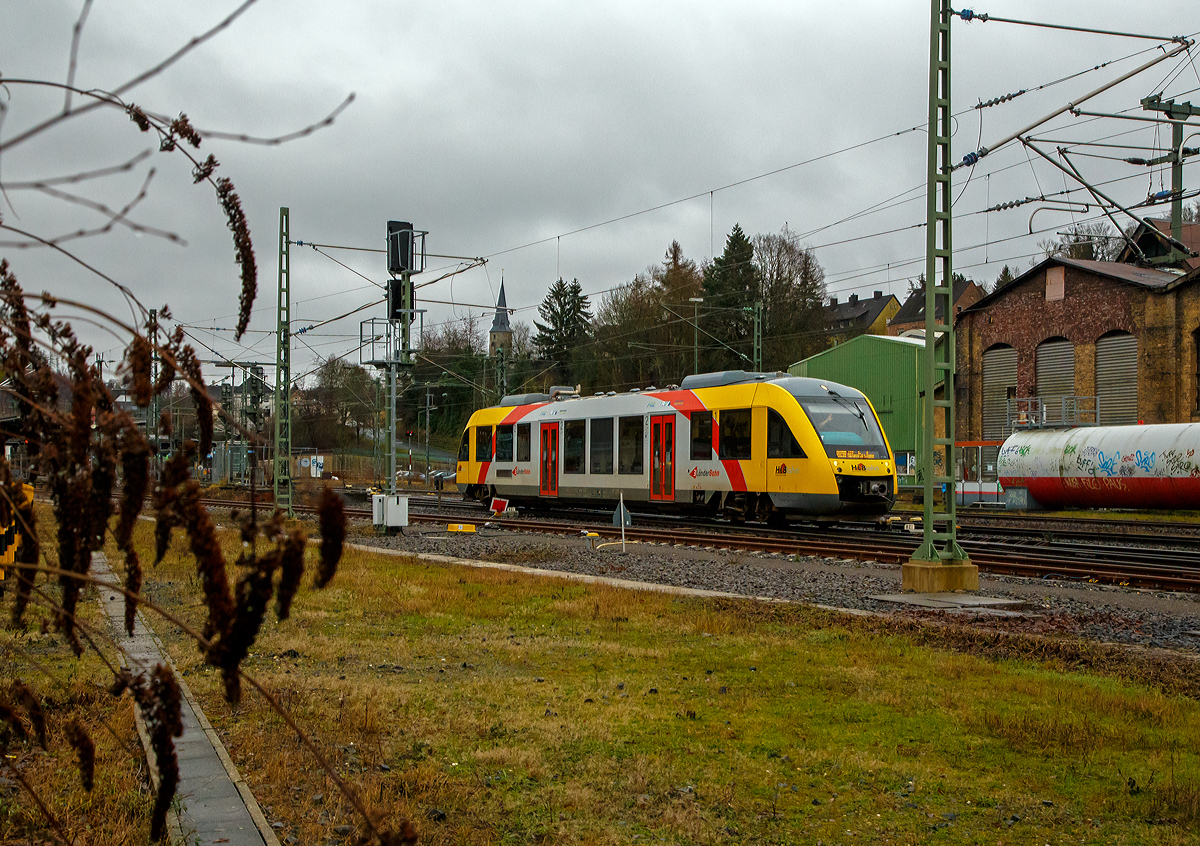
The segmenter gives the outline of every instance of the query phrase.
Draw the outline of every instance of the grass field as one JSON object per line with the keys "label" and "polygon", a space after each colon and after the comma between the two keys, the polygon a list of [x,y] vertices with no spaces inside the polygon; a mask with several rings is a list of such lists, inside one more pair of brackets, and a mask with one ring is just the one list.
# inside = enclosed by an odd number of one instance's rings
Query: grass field
{"label": "grass field", "polygon": [[[1117,675],[1069,670],[1090,648],[1034,642],[1042,662],[997,659],[980,653],[979,643],[1002,643],[999,653],[1014,653],[1010,638],[942,637],[966,649],[930,647],[923,636],[882,623],[803,608],[631,592],[505,572],[429,565],[410,559],[349,551],[332,586],[321,592],[301,591],[288,622],[266,624],[245,667],[285,705],[374,812],[412,817],[426,843],[1014,843],[1170,844],[1200,842],[1200,717],[1195,700],[1122,679],[1121,659],[1107,658]],[[179,635],[159,626],[179,667],[271,818],[300,843],[319,843],[358,823],[332,783],[261,698],[250,692],[236,709],[221,701],[219,677]],[[197,617],[200,610],[190,559],[174,552],[147,579],[155,600]]]}
{"label": "grass field", "polygon": [[[0,728],[6,766],[0,766],[0,844],[37,844],[61,842],[20,779],[31,785],[70,841],[91,846],[121,846],[148,842],[153,796],[128,696],[118,700],[107,694],[114,677],[98,653],[88,650],[78,661],[60,636],[53,631],[47,595],[56,596],[58,590],[40,579],[20,630],[10,626],[14,579],[11,571],[5,573],[0,648],[0,692],[13,702],[11,683],[20,678],[39,700],[46,716],[46,749],[42,748],[32,730],[24,742]],[[106,660],[115,665],[118,657],[106,635],[106,624],[93,590],[88,592],[88,601],[81,602],[76,614],[87,635],[100,647]],[[77,720],[95,744],[94,788],[89,792],[82,788],[77,755],[65,736],[68,724]],[[53,563],[56,553],[49,507],[39,509],[42,544]],[[18,710],[26,727],[33,728],[23,709]]]}
{"label": "grass field", "polygon": [[[301,592],[288,622],[268,622],[246,666],[313,736],[322,753],[375,813],[414,818],[426,843],[1194,843],[1200,815],[1200,672],[1194,659],[1168,660],[1084,644],[850,616],[804,608],[632,592],[498,571],[435,566],[404,558],[350,551],[330,589]],[[47,612],[35,607],[27,630],[3,634],[4,677],[22,676],[34,687],[49,712],[48,751],[16,743],[6,753],[79,843],[144,843],[150,801],[126,699],[116,702],[101,691],[110,678],[94,656],[77,663],[61,640],[38,627]],[[286,843],[340,842],[359,822],[330,780],[262,698],[250,691],[236,709],[222,702],[220,680],[182,636],[151,616],[191,686]],[[202,613],[192,563],[178,543],[148,578],[148,596],[196,621]],[[6,776],[0,782],[0,843],[50,842],[50,834],[25,793]],[[84,794],[62,729],[71,718],[83,719],[97,745],[96,790]],[[84,603],[85,623],[99,624],[95,603]],[[151,528],[138,528],[148,558]]]}

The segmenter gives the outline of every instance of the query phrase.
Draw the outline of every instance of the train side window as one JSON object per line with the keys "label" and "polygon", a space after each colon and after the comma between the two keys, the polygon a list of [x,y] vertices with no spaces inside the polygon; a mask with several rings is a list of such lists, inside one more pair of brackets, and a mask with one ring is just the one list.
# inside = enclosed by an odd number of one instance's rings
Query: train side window
{"label": "train side window", "polygon": [[501,425],[496,428],[496,451],[495,460],[498,462],[508,462],[513,460],[513,443],[514,429],[513,425]]}
{"label": "train side window", "polygon": [[707,461],[712,459],[712,427],[713,415],[712,411],[696,411],[691,414],[691,445],[690,456],[691,460]]}
{"label": "train side window", "polygon": [[584,462],[585,448],[586,420],[571,420],[564,423],[563,446],[562,450],[563,460],[563,473],[580,474],[585,472]]}
{"label": "train side window", "polygon": [[492,427],[488,426],[481,426],[476,428],[475,449],[475,462],[484,462],[491,461],[492,455]]}
{"label": "train side window", "polygon": [[721,411],[719,421],[719,454],[721,459],[738,460],[749,460],[751,456],[751,409],[746,409]]}
{"label": "train side window", "polygon": [[458,455],[458,461],[470,461],[469,451],[470,443],[470,429],[468,428],[464,430],[460,443],[460,447]]}
{"label": "train side window", "polygon": [[628,475],[641,475],[643,471],[644,419],[640,416],[619,418],[618,473]]}
{"label": "train side window", "polygon": [[773,409],[768,409],[767,428],[767,458],[806,458],[805,454],[787,423],[779,413]]}
{"label": "train side window", "polygon": [[516,428],[516,461],[521,462],[527,462],[531,460],[531,423],[519,423]]}
{"label": "train side window", "polygon": [[591,420],[590,460],[590,472],[594,474],[613,474],[613,418],[598,418]]}

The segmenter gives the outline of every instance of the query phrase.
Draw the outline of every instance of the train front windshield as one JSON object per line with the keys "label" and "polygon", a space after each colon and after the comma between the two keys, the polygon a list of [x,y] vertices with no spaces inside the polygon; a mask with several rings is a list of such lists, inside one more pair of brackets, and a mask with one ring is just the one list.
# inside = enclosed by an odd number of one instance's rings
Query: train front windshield
{"label": "train front windshield", "polygon": [[832,458],[849,459],[864,458],[887,459],[888,453],[884,438],[874,414],[865,399],[828,396],[817,398],[797,398],[813,424],[826,450],[827,455]]}

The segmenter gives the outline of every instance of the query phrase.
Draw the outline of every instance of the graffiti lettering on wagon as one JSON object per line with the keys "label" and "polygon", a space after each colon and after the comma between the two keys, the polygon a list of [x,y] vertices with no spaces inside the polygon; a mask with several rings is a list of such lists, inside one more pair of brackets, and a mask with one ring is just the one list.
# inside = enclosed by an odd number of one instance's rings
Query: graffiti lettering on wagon
{"label": "graffiti lettering on wagon", "polygon": [[1195,475],[1198,468],[1192,461],[1195,452],[1193,448],[1186,451],[1176,449],[1164,450],[1158,457],[1159,459],[1155,475],[1164,475],[1173,477]]}
{"label": "graffiti lettering on wagon", "polygon": [[1103,473],[1107,476],[1112,476],[1116,471],[1116,464],[1120,456],[1118,453],[1107,456],[1102,451],[1098,453],[1096,465],[1096,469],[1099,473]]}
{"label": "graffiti lettering on wagon", "polygon": [[1076,455],[1076,466],[1079,471],[1088,475],[1095,475],[1095,464],[1098,451],[1096,447],[1090,446],[1085,448]]}
{"label": "graffiti lettering on wagon", "polygon": [[1155,452],[1151,452],[1145,453],[1138,449],[1135,453],[1135,462],[1138,468],[1146,473],[1150,473],[1153,469],[1155,465]]}

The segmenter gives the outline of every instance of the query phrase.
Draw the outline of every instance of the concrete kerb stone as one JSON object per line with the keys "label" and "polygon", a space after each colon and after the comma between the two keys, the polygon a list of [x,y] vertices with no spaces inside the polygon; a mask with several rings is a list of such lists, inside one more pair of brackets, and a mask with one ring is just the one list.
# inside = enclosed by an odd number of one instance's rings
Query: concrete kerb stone
{"label": "concrete kerb stone", "polygon": [[[164,664],[171,667],[181,691],[185,708],[190,709],[204,738],[210,745],[220,767],[206,774],[195,772],[204,768],[205,750],[188,750],[180,760],[180,782],[176,796],[182,796],[189,774],[184,764],[185,759],[191,764],[192,775],[207,779],[219,778],[227,781],[231,788],[226,798],[236,795],[242,807],[231,806],[238,816],[243,812],[249,815],[257,836],[250,841],[269,846],[281,846],[248,785],[241,776],[216,732],[207,719],[187,684],[178,672],[161,641],[145,621],[139,609],[135,622],[135,640],[147,645],[129,652],[135,656],[131,669],[141,666],[149,669],[147,662]],[[203,833],[186,824],[173,805],[167,816],[168,834],[172,842],[179,844],[229,843],[236,846],[236,841],[226,836],[227,831],[219,832],[222,836],[206,839]],[[122,592],[112,597],[105,597],[101,588],[101,604],[116,634],[117,643],[124,640],[124,597]],[[135,702],[132,706],[136,725],[156,789],[161,780],[147,729],[140,710]],[[92,568],[97,579],[120,587],[103,553],[92,553]],[[123,666],[130,666],[130,656],[121,648],[120,659]],[[221,822],[230,821],[228,813],[223,813]],[[201,799],[197,804],[203,806],[210,804]],[[186,738],[187,713],[184,717]],[[206,820],[194,820],[202,825]]]}
{"label": "concrete kerb stone", "polygon": [[741,599],[778,604],[794,604],[787,600],[769,597],[657,584],[586,574],[540,569],[496,562],[481,561],[431,553],[416,553],[367,545],[347,543],[345,547],[363,552],[398,557],[414,558],[423,561],[481,569],[489,569],[520,573],[525,575],[602,585],[630,590],[656,592],[695,597]]}
{"label": "concrete kerb stone", "polygon": [[800,602],[780,598],[692,588],[620,579],[610,577],[534,568],[496,562],[489,562],[430,553],[416,553],[368,545],[348,543],[345,547],[359,551],[399,557],[413,558],[424,561],[482,569],[492,569],[519,573],[527,575],[602,585],[630,590],[664,593],[702,598],[720,598],[745,600],[780,605],[796,605],[861,617],[878,617],[885,616],[877,612],[812,603]]}

